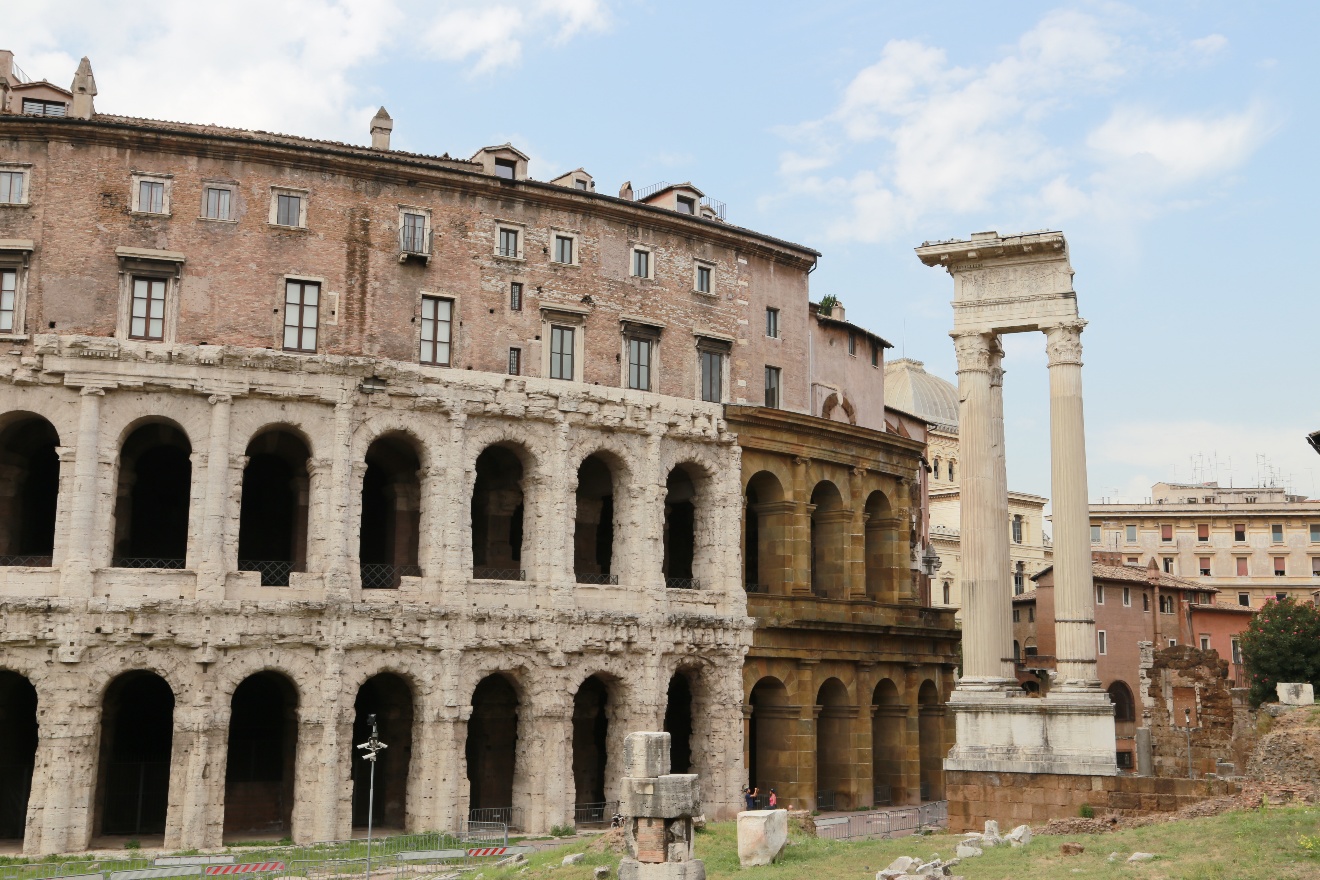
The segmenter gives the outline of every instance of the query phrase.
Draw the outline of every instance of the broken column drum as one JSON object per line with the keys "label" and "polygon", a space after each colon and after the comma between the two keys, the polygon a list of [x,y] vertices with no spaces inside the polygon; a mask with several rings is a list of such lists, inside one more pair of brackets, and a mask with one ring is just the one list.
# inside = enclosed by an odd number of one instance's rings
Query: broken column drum
{"label": "broken column drum", "polygon": [[619,880],[705,880],[704,863],[694,858],[694,817],[700,810],[699,777],[695,774],[670,774],[671,735],[663,732],[640,732],[628,735],[624,744],[624,777],[622,781],[620,810],[624,816],[625,838],[629,855],[620,861]]}
{"label": "broken column drum", "polygon": [[[945,770],[1111,775],[1115,773],[1113,707],[1096,674],[1096,647],[1081,382],[1081,329],[1066,241],[1059,231],[1006,237],[991,232],[974,234],[970,241],[929,242],[916,249],[923,264],[944,267],[955,280],[953,337],[958,360],[964,590],[963,675],[950,701],[956,721],[956,742],[945,761]],[[1003,406],[1002,334],[1035,331],[1046,333],[1050,380],[1050,418],[1058,683],[1046,699],[1025,699],[1014,674]]]}

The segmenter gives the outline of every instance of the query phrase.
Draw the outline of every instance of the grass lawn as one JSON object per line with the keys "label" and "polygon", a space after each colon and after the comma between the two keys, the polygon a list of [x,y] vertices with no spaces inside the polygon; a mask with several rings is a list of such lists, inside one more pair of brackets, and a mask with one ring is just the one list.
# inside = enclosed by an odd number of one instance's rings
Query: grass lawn
{"label": "grass lawn", "polygon": [[[1035,838],[1028,848],[995,848],[955,868],[971,880],[1059,880],[1063,878],[1138,878],[1152,880],[1320,880],[1320,808],[1288,807],[1230,813],[1214,817],[1159,824],[1104,834]],[[772,866],[745,870],[739,867],[736,851],[736,833],[734,823],[718,823],[697,837],[697,855],[704,860],[709,878],[764,877],[768,880],[821,880],[870,878],[899,855],[952,857],[959,835],[939,835],[872,841],[848,842],[796,838],[781,861]],[[482,868],[483,880],[590,880],[595,865],[617,866],[618,857],[588,851],[582,864],[561,868],[563,855],[584,851],[587,846],[579,842],[532,856],[528,870]],[[1058,847],[1064,840],[1082,843],[1086,851],[1080,856],[1062,857]],[[1131,866],[1123,862],[1134,850],[1155,853],[1161,858]],[[1315,855],[1309,855],[1298,839],[1303,835],[1316,838]],[[1106,857],[1115,850],[1121,856],[1112,863]]]}

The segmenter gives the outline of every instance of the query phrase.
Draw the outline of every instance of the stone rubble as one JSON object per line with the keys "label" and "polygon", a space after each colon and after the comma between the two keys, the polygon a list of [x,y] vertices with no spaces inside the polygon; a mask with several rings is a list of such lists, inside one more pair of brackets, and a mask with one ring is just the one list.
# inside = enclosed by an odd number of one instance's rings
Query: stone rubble
{"label": "stone rubble", "polygon": [[1159,858],[1156,854],[1141,852],[1134,852],[1126,861],[1129,863],[1135,863]]}
{"label": "stone rubble", "polygon": [[1084,853],[1085,849],[1083,845],[1073,842],[1066,842],[1060,845],[1060,851],[1062,855],[1069,856],[1079,855]]}
{"label": "stone rubble", "polygon": [[921,880],[932,877],[944,877],[961,880],[960,875],[954,875],[951,870],[960,863],[962,859],[941,860],[936,853],[928,862],[918,857],[900,856],[876,874],[876,880]]}
{"label": "stone rubble", "polygon": [[611,868],[605,865],[595,867],[593,874],[593,880],[605,880],[611,876]]}
{"label": "stone rubble", "polygon": [[581,863],[585,857],[585,853],[575,853],[564,857],[561,863],[562,866],[566,866],[575,865]]}

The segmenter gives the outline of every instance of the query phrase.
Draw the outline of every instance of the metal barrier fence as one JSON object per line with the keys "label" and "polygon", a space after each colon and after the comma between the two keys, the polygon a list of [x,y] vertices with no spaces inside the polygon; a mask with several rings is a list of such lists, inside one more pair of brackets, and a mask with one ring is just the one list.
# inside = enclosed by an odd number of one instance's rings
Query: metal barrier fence
{"label": "metal barrier fence", "polygon": [[878,837],[890,837],[898,833],[916,832],[926,828],[947,827],[948,815],[948,801],[938,801],[911,807],[825,818],[816,818],[815,823],[817,836],[825,839],[845,840]]}
{"label": "metal barrier fence", "polygon": [[576,825],[606,824],[610,822],[613,816],[617,811],[619,802],[607,802],[580,804],[576,804],[574,810],[575,814],[574,819]]}

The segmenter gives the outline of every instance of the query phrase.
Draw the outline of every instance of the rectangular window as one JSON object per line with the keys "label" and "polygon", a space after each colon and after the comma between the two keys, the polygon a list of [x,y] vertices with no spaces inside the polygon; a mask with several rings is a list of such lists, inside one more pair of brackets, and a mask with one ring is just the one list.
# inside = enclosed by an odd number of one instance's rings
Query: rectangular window
{"label": "rectangular window", "polygon": [[404,212],[402,217],[401,234],[401,248],[404,253],[413,254],[427,254],[429,250],[426,234],[426,214]]}
{"label": "rectangular window", "polygon": [[1168,647],[1172,647],[1177,646],[1178,643],[1176,638],[1169,638],[1167,641]]}
{"label": "rectangular window", "polygon": [[494,162],[495,177],[512,180],[516,177],[516,160],[504,158],[496,158]]}
{"label": "rectangular window", "polygon": [[520,257],[520,232],[516,229],[501,227],[499,233],[498,256],[516,258]]}
{"label": "rectangular window", "polygon": [[1134,768],[1134,753],[1130,751],[1118,751],[1115,753],[1116,759],[1116,768],[1124,770],[1130,770]]}
{"label": "rectangular window", "polygon": [[164,206],[165,184],[161,181],[141,180],[139,184],[139,190],[138,211],[145,213],[164,213]]}
{"label": "rectangular window", "polygon": [[705,293],[712,293],[712,267],[699,265],[696,268],[695,288],[698,292]]}
{"label": "rectangular window", "polygon": [[205,191],[205,197],[202,216],[206,219],[226,221],[231,219],[231,205],[232,191],[226,188],[214,187],[207,187]]}
{"label": "rectangular window", "polygon": [[876,342],[872,340],[871,347],[871,365],[877,368],[880,364],[880,354],[881,350],[880,345]]}
{"label": "rectangular window", "polygon": [[717,352],[702,350],[700,354],[701,382],[702,401],[722,403],[722,368],[723,356]]}
{"label": "rectangular window", "polygon": [[1014,608],[1012,612],[1012,618],[1014,623],[1020,623],[1020,609]]}
{"label": "rectangular window", "polygon": [[276,225],[292,227],[299,227],[303,224],[301,220],[302,204],[302,196],[278,193],[276,197]]}
{"label": "rectangular window", "polygon": [[1104,593],[1104,587],[1100,585],[1096,585],[1095,590],[1095,600],[1096,604],[1101,605],[1105,604]]}
{"label": "rectangular window", "polygon": [[1199,650],[1206,651],[1210,650],[1210,636],[1202,633],[1199,637]]}
{"label": "rectangular window", "polygon": [[770,338],[779,338],[779,308],[766,308],[766,336]]}
{"label": "rectangular window", "polygon": [[11,204],[24,204],[24,194],[25,172],[15,171],[2,171],[0,175],[0,203]]}
{"label": "rectangular window", "polygon": [[1020,564],[1013,574],[1014,595],[1022,595],[1025,591],[1025,573]]}
{"label": "rectangular window", "polygon": [[1274,596],[1274,600],[1279,602],[1283,601],[1287,598],[1287,594],[1283,592],[1277,592]]}
{"label": "rectangular window", "polygon": [[1197,538],[1198,542],[1209,542],[1209,525],[1203,523],[1197,525]]}
{"label": "rectangular window", "polygon": [[848,335],[848,351],[849,355],[854,356],[856,355],[856,335],[850,332]]}
{"label": "rectangular window", "polygon": [[1090,539],[1092,544],[1097,544],[1101,543],[1102,537],[1101,530],[1101,526],[1097,525],[1092,525],[1090,528]]}
{"label": "rectangular window", "polygon": [[450,366],[453,303],[450,299],[423,295],[421,303],[421,342],[420,361],[425,364]]}
{"label": "rectangular window", "polygon": [[1207,577],[1211,575],[1211,557],[1198,557],[1198,566],[1200,575]]}
{"label": "rectangular window", "polygon": [[164,336],[165,291],[166,281],[162,279],[142,278],[134,277],[130,321],[130,338],[154,341],[162,341]]}
{"label": "rectangular window", "polygon": [[17,302],[17,270],[13,269],[0,270],[0,332],[11,333],[15,331],[15,321]]}
{"label": "rectangular window", "polygon": [[765,366],[765,407],[779,408],[781,404],[780,386],[781,382],[781,368]]}
{"label": "rectangular window", "polygon": [[1245,592],[1238,592],[1237,597],[1239,606],[1248,607],[1250,606],[1250,594]]}
{"label": "rectangular window", "polygon": [[1172,596],[1166,595],[1160,595],[1160,609],[1161,613],[1170,614],[1174,613],[1174,601]]}
{"label": "rectangular window", "polygon": [[1231,648],[1232,662],[1235,664],[1242,664],[1242,658],[1240,642],[1238,638],[1233,638],[1231,641]]}
{"label": "rectangular window", "polygon": [[1165,573],[1172,574],[1174,565],[1174,558],[1170,557],[1163,557],[1163,570]]}
{"label": "rectangular window", "polygon": [[1244,577],[1248,576],[1248,557],[1236,557],[1235,564],[1236,575],[1240,577]]}
{"label": "rectangular window", "polygon": [[315,282],[288,280],[286,286],[284,333],[283,346],[287,351],[313,352],[317,351],[317,342],[320,284]]}
{"label": "rectangular window", "polygon": [[[1015,544],[1023,544],[1023,521],[1021,515],[1013,516],[1011,524],[1012,534],[1012,539]],[[952,474],[949,479],[952,480]]]}
{"label": "rectangular window", "polygon": [[511,282],[510,287],[510,311],[521,311],[523,306],[523,284],[520,282]]}
{"label": "rectangular window", "polygon": [[1131,565],[1139,565],[1139,557],[1127,557],[1126,564]]}
{"label": "rectangular window", "polygon": [[67,104],[63,102],[55,102],[24,98],[22,102],[22,113],[26,115],[48,116],[63,117],[67,115]]}
{"label": "rectangular window", "polygon": [[1124,607],[1131,607],[1131,589],[1128,587],[1122,587],[1122,603]]}
{"label": "rectangular window", "polygon": [[693,215],[696,213],[696,202],[694,198],[682,196],[676,196],[676,209],[678,213]]}
{"label": "rectangular window", "polygon": [[651,365],[652,343],[649,339],[628,338],[628,388],[647,391],[651,390]]}
{"label": "rectangular window", "polygon": [[1283,543],[1284,537],[1282,524],[1271,524],[1271,537],[1272,543]]}
{"label": "rectangular window", "polygon": [[1098,653],[1101,655],[1107,655],[1107,636],[1106,631],[1102,630],[1097,631],[1098,649]]}
{"label": "rectangular window", "polygon": [[1028,622],[1035,622],[1034,606],[1028,606]]}
{"label": "rectangular window", "polygon": [[583,191],[589,191],[589,186],[588,182],[584,180],[579,179],[574,181],[575,189]]}
{"label": "rectangular window", "polygon": [[1142,595],[1143,599],[1143,611],[1148,612],[1151,610],[1150,605],[1150,594],[1144,591]]}
{"label": "rectangular window", "polygon": [[562,264],[570,264],[574,263],[574,239],[570,236],[554,235],[554,248],[553,261]]}
{"label": "rectangular window", "polygon": [[1286,575],[1286,557],[1273,557],[1273,567],[1274,575],[1280,577]]}
{"label": "rectangular window", "polygon": [[1125,539],[1127,543],[1135,543],[1137,540],[1137,526],[1133,524],[1129,524],[1125,526]]}
{"label": "rectangular window", "polygon": [[1234,524],[1234,542],[1246,542],[1246,528],[1245,524]]}
{"label": "rectangular window", "polygon": [[1310,539],[1310,543],[1320,543],[1320,524],[1314,523],[1309,525]]}
{"label": "rectangular window", "polygon": [[517,348],[510,348],[508,355],[508,374],[516,376],[521,374],[521,350]]}
{"label": "rectangular window", "polygon": [[1163,524],[1160,526],[1161,538],[1161,542],[1167,543],[1173,541],[1173,526],[1170,524]]}
{"label": "rectangular window", "polygon": [[649,251],[638,249],[634,249],[632,253],[632,276],[646,279],[650,277],[650,261],[651,255]]}
{"label": "rectangular window", "polygon": [[1312,557],[1311,561],[1312,575],[1314,577],[1320,577],[1320,557]]}
{"label": "rectangular window", "polygon": [[572,380],[575,376],[574,371],[574,356],[575,328],[554,325],[551,330],[550,377],[556,379]]}

